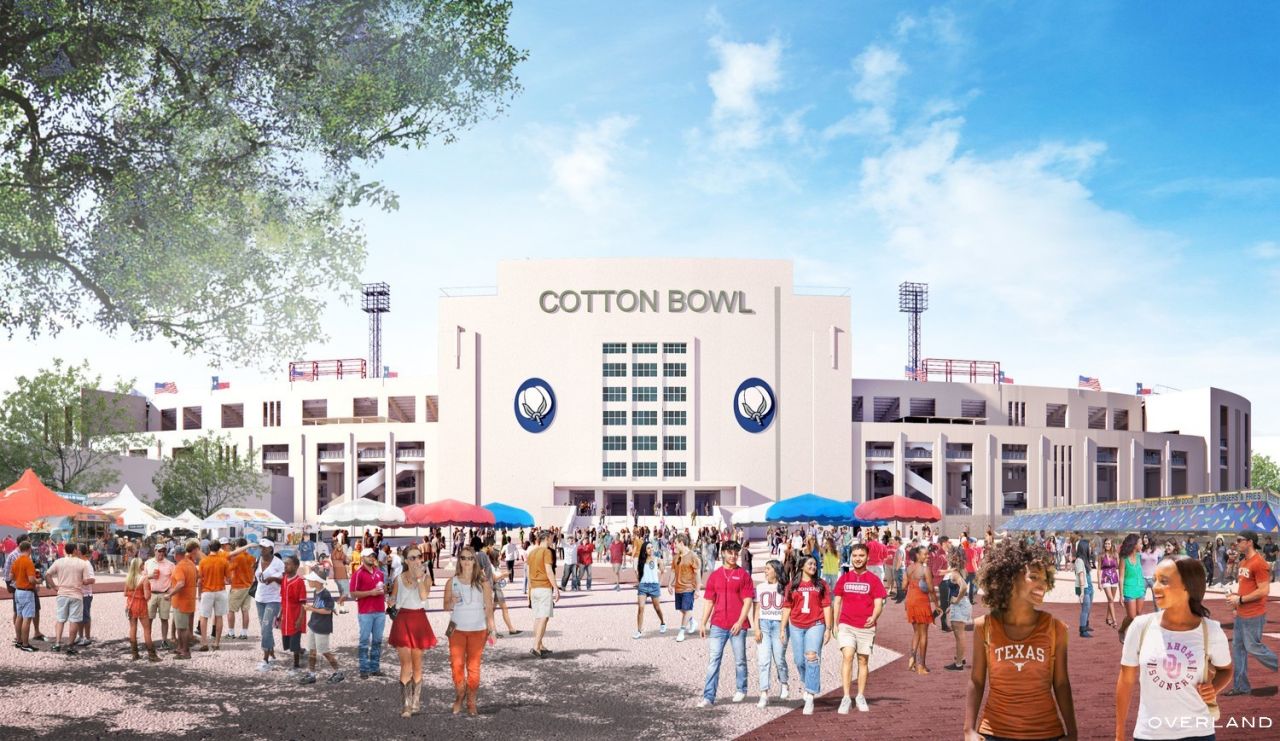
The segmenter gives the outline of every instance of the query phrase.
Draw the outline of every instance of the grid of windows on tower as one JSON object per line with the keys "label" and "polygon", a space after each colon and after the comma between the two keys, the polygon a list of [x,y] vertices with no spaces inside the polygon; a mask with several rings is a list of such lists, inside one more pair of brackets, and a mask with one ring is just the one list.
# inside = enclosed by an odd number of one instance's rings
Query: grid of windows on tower
{"label": "grid of windows on tower", "polygon": [[657,377],[657,363],[632,363],[632,375],[636,377]]}
{"label": "grid of windows on tower", "polygon": [[626,477],[626,462],[603,462],[602,473],[603,477]]}
{"label": "grid of windows on tower", "polygon": [[627,448],[627,440],[626,436],[620,435],[608,435],[603,437],[603,450],[610,451],[625,451]]}
{"label": "grid of windows on tower", "polygon": [[635,354],[657,354],[657,343],[648,342],[644,343],[632,343],[632,352]]}
{"label": "grid of windows on tower", "polygon": [[632,467],[632,473],[633,477],[657,477],[657,462],[633,462]]}
{"label": "grid of windows on tower", "polygon": [[605,377],[626,377],[626,363],[613,363],[608,362],[603,363],[602,374]]}
{"label": "grid of windows on tower", "polygon": [[686,364],[682,362],[677,363],[663,363],[663,373],[664,377],[684,377],[687,375],[686,370]]}
{"label": "grid of windows on tower", "polygon": [[663,437],[663,447],[665,451],[682,451],[686,450],[686,437],[682,435],[678,436],[672,436],[668,435]]}
{"label": "grid of windows on tower", "polygon": [[626,387],[621,387],[607,386],[603,388],[603,401],[608,402],[620,401],[625,402],[627,398],[627,391]]}
{"label": "grid of windows on tower", "polygon": [[627,424],[627,413],[624,411],[603,411],[603,424],[607,426],[619,426]]}
{"label": "grid of windows on tower", "polygon": [[686,463],[682,461],[676,462],[669,461],[663,463],[663,473],[664,477],[682,477],[686,476]]}
{"label": "grid of windows on tower", "polygon": [[687,387],[681,386],[671,386],[663,388],[663,398],[664,402],[683,402],[687,401]]}
{"label": "grid of windows on tower", "polygon": [[687,424],[687,413],[684,411],[664,411],[663,416],[664,425],[673,426],[682,426]]}
{"label": "grid of windows on tower", "polygon": [[633,424],[637,426],[657,426],[657,411],[635,411],[633,414]]}
{"label": "grid of windows on tower", "polygon": [[610,342],[604,343],[602,349],[604,354],[622,354],[627,352],[627,344],[622,342]]}
{"label": "grid of windows on tower", "polygon": [[642,387],[636,387],[633,392],[633,400],[637,402],[657,402],[657,387],[651,386],[644,386]]}
{"label": "grid of windows on tower", "polygon": [[663,343],[663,350],[664,354],[682,354],[686,353],[686,343],[682,342],[672,342],[668,343]]}
{"label": "grid of windows on tower", "polygon": [[634,436],[632,439],[633,450],[640,451],[653,451],[657,449],[657,436]]}

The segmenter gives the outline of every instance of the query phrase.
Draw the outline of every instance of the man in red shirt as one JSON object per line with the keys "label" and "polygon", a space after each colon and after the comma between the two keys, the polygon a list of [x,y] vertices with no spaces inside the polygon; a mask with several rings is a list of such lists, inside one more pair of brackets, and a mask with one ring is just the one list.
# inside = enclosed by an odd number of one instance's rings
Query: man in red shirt
{"label": "man in red shirt", "polygon": [[733,702],[740,702],[745,698],[748,677],[745,638],[745,628],[750,627],[749,618],[755,594],[751,575],[738,566],[739,544],[732,540],[721,545],[720,553],[723,565],[708,577],[704,593],[706,605],[699,632],[704,638],[709,636],[709,660],[702,699],[698,703],[699,708],[711,707],[714,703],[719,682],[720,667],[726,643],[730,643],[734,652],[737,691],[733,697]]}
{"label": "man in red shirt", "polygon": [[878,619],[883,609],[887,593],[881,579],[867,569],[867,546],[855,543],[851,551],[851,570],[842,575],[835,585],[834,610],[838,617],[837,639],[842,655],[842,679],[844,696],[837,713],[846,714],[850,711],[853,656],[857,654],[858,666],[856,704],[859,711],[867,713],[868,707],[864,694],[869,668],[869,658],[872,652]]}
{"label": "man in red shirt", "polygon": [[580,579],[585,579],[586,583],[586,588],[589,592],[592,587],[592,566],[594,550],[594,545],[588,537],[584,535],[580,535],[577,547],[577,561],[580,574]]}
{"label": "man in red shirt", "polygon": [[1250,694],[1251,687],[1247,672],[1247,659],[1251,655],[1267,668],[1275,672],[1278,666],[1277,655],[1262,642],[1262,633],[1266,617],[1265,612],[1270,589],[1270,576],[1269,565],[1257,549],[1258,535],[1251,531],[1242,531],[1236,539],[1235,548],[1240,554],[1240,562],[1238,566],[1238,587],[1236,593],[1227,595],[1227,602],[1235,611],[1232,645],[1233,687],[1222,694],[1229,696]]}
{"label": "man in red shirt", "polygon": [[873,532],[873,536],[866,541],[867,557],[867,565],[870,571],[883,581],[885,577],[885,563],[890,555],[888,547],[881,543],[879,539],[875,537]]}
{"label": "man in red shirt", "polygon": [[932,576],[932,582],[937,590],[941,612],[940,627],[945,632],[950,632],[950,627],[947,623],[948,607],[950,603],[950,591],[947,584],[943,582],[942,576],[949,568],[948,561],[950,550],[948,537],[944,535],[939,537],[938,542],[929,546],[927,563]]}
{"label": "man in red shirt", "polygon": [[358,610],[359,639],[358,658],[360,677],[383,676],[380,670],[380,658],[385,622],[385,598],[384,575],[377,563],[377,553],[371,547],[361,551],[361,566],[355,570],[350,579],[350,596],[357,600]]}
{"label": "man in red shirt", "polygon": [[625,546],[623,538],[619,536],[612,541],[609,551],[610,562],[615,573],[615,591],[620,591],[621,570],[622,570],[625,551]]}
{"label": "man in red shirt", "polygon": [[293,668],[289,676],[296,678],[301,675],[302,637],[306,633],[305,612],[304,606],[307,600],[307,594],[304,579],[298,575],[299,559],[291,554],[284,559],[284,576],[281,583],[281,605],[280,622],[284,648],[293,653]]}

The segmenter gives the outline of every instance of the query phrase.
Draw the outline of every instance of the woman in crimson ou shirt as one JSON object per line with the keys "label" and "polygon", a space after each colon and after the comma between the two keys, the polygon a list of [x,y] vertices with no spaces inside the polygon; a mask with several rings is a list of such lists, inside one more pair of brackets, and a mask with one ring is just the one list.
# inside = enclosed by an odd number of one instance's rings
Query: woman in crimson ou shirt
{"label": "woman in crimson ou shirt", "polygon": [[805,714],[812,714],[813,697],[820,692],[821,662],[822,647],[833,637],[834,625],[831,613],[831,595],[825,582],[818,577],[818,563],[813,557],[804,557],[793,581],[788,587],[783,603],[783,643],[790,641],[793,647],[793,659],[798,669],[803,668],[804,682]]}

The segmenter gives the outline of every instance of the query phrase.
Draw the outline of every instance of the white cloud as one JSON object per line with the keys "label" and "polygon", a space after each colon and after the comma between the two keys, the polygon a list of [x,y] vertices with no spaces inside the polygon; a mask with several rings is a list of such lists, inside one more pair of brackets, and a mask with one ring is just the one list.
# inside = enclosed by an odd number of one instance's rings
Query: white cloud
{"label": "white cloud", "polygon": [[618,151],[623,146],[623,137],[635,124],[634,117],[611,115],[592,125],[580,127],[574,136],[572,148],[553,156],[550,167],[553,186],[576,206],[587,211],[595,211],[609,201],[617,176],[614,166]]}
{"label": "white cloud", "polygon": [[878,107],[887,107],[893,105],[898,83],[908,69],[897,51],[883,46],[871,45],[853,61],[853,67],[859,78],[853,90],[854,98]]}
{"label": "white cloud", "polygon": [[708,83],[714,95],[712,115],[712,141],[714,146],[723,149],[755,149],[767,141],[765,118],[759,99],[761,94],[776,91],[782,78],[780,67],[782,45],[776,37],[764,44],[727,42],[714,37],[710,44],[718,59],[719,67],[708,76]]}
{"label": "white cloud", "polygon": [[1280,243],[1268,240],[1256,243],[1247,249],[1249,254],[1256,259],[1264,261],[1280,260]]}

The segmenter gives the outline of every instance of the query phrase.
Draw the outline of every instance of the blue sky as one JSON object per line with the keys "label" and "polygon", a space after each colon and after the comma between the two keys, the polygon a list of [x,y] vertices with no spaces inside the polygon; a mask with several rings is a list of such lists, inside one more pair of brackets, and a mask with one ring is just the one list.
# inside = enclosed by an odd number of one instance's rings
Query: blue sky
{"label": "blue sky", "polygon": [[[999,360],[1019,383],[1074,386],[1077,374],[1099,375],[1106,389],[1131,392],[1136,381],[1179,388],[1215,385],[1242,393],[1254,401],[1259,447],[1280,453],[1280,389],[1270,369],[1280,367],[1280,146],[1280,6],[1263,2],[1227,5],[1071,3],[618,3],[517,2],[510,36],[531,55],[518,73],[525,88],[506,114],[466,132],[456,145],[390,154],[368,170],[400,194],[398,212],[358,211],[371,243],[366,279],[391,282],[394,308],[386,323],[387,359],[403,375],[435,373],[435,300],[440,286],[493,284],[498,259],[620,255],[793,258],[799,283],[851,288],[856,376],[898,376],[905,356],[905,320],[896,311],[896,284],[907,279],[931,283],[931,308],[924,318],[924,355]],[[93,354],[107,374],[202,385],[213,372],[243,383],[259,370],[214,367],[152,342],[127,358],[108,351],[119,345],[93,332],[74,332],[55,340],[6,342],[2,348],[28,373],[57,355],[71,359]],[[312,357],[359,356],[366,348],[364,315],[335,296],[326,318],[330,337],[313,347]]]}

